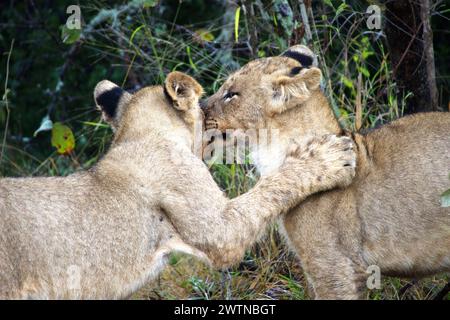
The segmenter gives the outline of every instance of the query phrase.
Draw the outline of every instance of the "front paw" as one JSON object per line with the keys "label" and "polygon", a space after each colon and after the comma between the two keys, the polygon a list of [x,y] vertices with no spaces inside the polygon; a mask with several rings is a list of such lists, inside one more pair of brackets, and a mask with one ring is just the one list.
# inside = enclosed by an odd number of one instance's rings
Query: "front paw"
{"label": "front paw", "polygon": [[305,163],[303,170],[310,173],[312,179],[315,180],[315,185],[318,190],[324,190],[336,187],[345,187],[350,185],[355,175],[356,167],[356,155],[354,151],[354,143],[349,137],[338,137],[334,135],[324,135],[326,136],[314,137],[304,141],[296,142],[291,145],[288,151],[288,157],[293,157],[298,159],[302,159]]}

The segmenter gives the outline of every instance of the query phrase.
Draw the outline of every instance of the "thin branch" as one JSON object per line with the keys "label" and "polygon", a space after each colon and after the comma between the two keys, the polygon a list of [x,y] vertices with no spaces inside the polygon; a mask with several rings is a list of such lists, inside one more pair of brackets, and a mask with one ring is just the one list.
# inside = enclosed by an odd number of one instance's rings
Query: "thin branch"
{"label": "thin branch", "polygon": [[438,92],[436,84],[436,76],[434,55],[433,40],[433,34],[430,21],[430,1],[428,0],[426,1],[422,1],[422,7],[420,13],[423,26],[422,33],[422,37],[425,43],[424,46],[424,51],[428,84],[429,84],[431,110],[438,110]]}
{"label": "thin branch", "polygon": [[357,132],[361,129],[362,125],[362,78],[362,74],[363,73],[359,72],[357,80],[357,92],[355,104],[356,105],[355,120],[355,132]]}
{"label": "thin branch", "polygon": [[312,40],[312,34],[309,22],[307,10],[305,4],[303,0],[300,0],[299,2],[301,15],[302,19],[305,29],[305,34],[307,42],[308,43],[310,43]]}
{"label": "thin branch", "polygon": [[8,53],[7,63],[6,68],[5,82],[4,89],[4,94],[2,100],[4,102],[6,111],[6,119],[4,135],[2,145],[0,156],[0,165],[2,162],[4,153],[4,149],[6,144],[6,140],[8,129],[10,117],[10,111],[8,101],[8,96],[7,98],[9,91],[8,86],[9,72],[10,60],[14,45],[14,43],[15,39],[12,39],[10,49]]}

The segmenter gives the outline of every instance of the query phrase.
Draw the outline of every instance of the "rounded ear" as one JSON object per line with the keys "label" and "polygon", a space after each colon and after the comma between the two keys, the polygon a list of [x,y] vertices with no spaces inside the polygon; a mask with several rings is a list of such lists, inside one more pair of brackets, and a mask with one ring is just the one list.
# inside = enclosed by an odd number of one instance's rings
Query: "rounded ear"
{"label": "rounded ear", "polygon": [[198,104],[199,99],[203,93],[203,89],[201,85],[194,79],[188,75],[180,72],[175,71],[168,74],[165,83],[164,87],[166,93],[172,101],[174,107],[179,110],[185,111]]}
{"label": "rounded ear", "polygon": [[297,61],[301,64],[302,67],[307,68],[312,67],[316,67],[318,66],[317,59],[316,55],[313,52],[309,47],[302,45],[294,45],[281,54],[281,56],[283,56],[291,58]]}
{"label": "rounded ear", "polygon": [[102,112],[103,119],[112,125],[113,129],[116,129],[121,115],[124,107],[131,99],[132,95],[121,88],[112,82],[108,80],[101,80],[96,86],[94,90],[94,99],[97,106]]}
{"label": "rounded ear", "polygon": [[311,91],[317,90],[319,88],[322,74],[319,68],[311,67],[313,68],[303,69],[297,74],[293,75],[287,75],[276,76],[272,83],[273,91],[274,89],[273,100],[269,112],[272,113],[280,113],[295,106],[304,102],[309,99],[311,95]]}
{"label": "rounded ear", "polygon": [[307,69],[300,73],[302,77],[303,81],[305,81],[306,87],[310,90],[314,90],[319,89],[322,76],[321,70],[319,68],[313,67],[308,69]]}

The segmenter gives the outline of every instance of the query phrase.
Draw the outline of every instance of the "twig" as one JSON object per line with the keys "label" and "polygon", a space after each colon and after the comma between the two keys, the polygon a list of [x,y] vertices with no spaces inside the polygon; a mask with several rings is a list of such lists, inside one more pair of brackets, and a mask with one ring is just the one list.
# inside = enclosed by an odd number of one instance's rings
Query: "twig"
{"label": "twig", "polygon": [[305,28],[305,32],[307,43],[310,43],[312,40],[312,34],[311,29],[309,23],[307,11],[305,4],[303,0],[301,0],[299,1],[300,5],[300,11],[303,23]]}
{"label": "twig", "polygon": [[398,293],[399,298],[403,297],[403,295],[412,287],[414,286],[419,282],[415,279],[413,279],[413,280],[409,282],[401,288],[400,289]]}
{"label": "twig", "polygon": [[434,55],[433,40],[433,35],[430,20],[430,0],[426,1],[422,1],[422,8],[420,11],[422,23],[423,24],[422,35],[423,41],[425,42],[423,46],[423,50],[425,57],[426,70],[428,83],[430,94],[430,102],[432,110],[438,110],[438,90],[436,84],[436,76]]}
{"label": "twig", "polygon": [[[421,28],[422,28],[423,22],[421,22],[419,26],[415,31],[414,35],[412,36],[411,40],[408,44],[400,59],[396,66],[393,68],[392,73],[395,76],[396,73],[398,68],[403,61],[406,56],[406,54],[410,52],[409,50],[412,44],[413,44],[417,37],[417,35]],[[415,73],[415,72],[417,69],[413,72]]]}
{"label": "twig", "polygon": [[6,141],[7,134],[9,123],[10,115],[10,111],[8,103],[8,91],[9,93],[8,85],[9,71],[10,59],[14,45],[14,43],[15,39],[12,39],[10,49],[8,53],[7,63],[6,68],[5,83],[4,90],[4,94],[2,100],[3,100],[5,104],[6,114],[6,118],[4,135],[2,145],[0,156],[0,164],[2,163]]}
{"label": "twig", "polygon": [[362,100],[361,102],[362,96],[362,74],[361,71],[358,75],[357,82],[357,92],[355,104],[356,105],[355,118],[355,132],[357,132],[361,129],[362,125]]}
{"label": "twig", "polygon": [[246,18],[246,22],[249,21],[251,22],[247,24],[248,41],[250,50],[253,58],[257,58],[258,54],[258,37],[257,22],[255,18],[255,16],[254,3],[252,3],[246,0],[244,0],[242,6],[244,14]]}

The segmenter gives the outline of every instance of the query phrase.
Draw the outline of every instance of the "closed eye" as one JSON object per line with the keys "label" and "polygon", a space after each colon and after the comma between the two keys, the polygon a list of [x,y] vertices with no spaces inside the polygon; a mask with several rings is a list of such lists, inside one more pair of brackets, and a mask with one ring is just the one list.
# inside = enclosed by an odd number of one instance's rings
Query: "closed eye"
{"label": "closed eye", "polygon": [[231,99],[239,95],[237,92],[228,92],[223,95],[223,98],[225,101],[226,102],[230,101]]}

